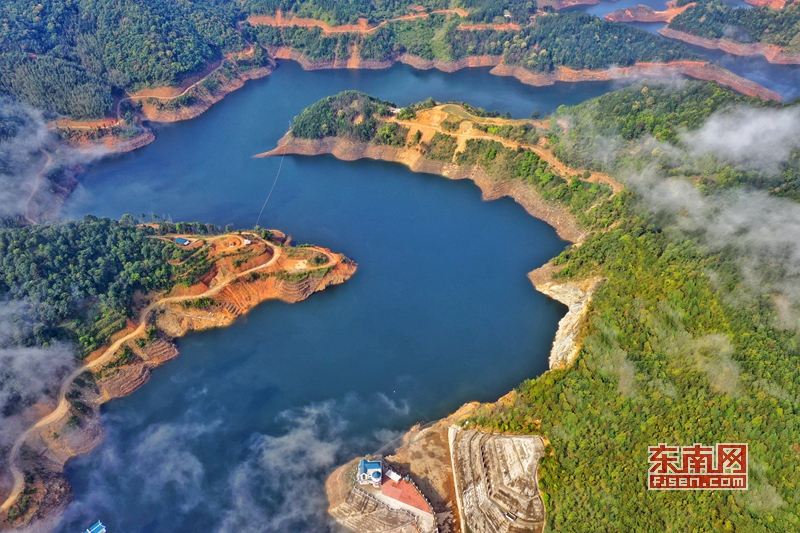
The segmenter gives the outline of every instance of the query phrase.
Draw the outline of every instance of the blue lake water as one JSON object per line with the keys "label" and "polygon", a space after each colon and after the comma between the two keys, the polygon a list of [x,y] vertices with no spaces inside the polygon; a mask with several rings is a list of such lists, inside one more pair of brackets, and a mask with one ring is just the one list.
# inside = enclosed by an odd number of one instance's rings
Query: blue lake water
{"label": "blue lake water", "polygon": [[[667,9],[667,0],[601,0],[598,4],[594,5],[575,6],[567,10],[579,10],[601,17],[616,10],[629,8],[639,5],[646,5],[656,11],[662,11]],[[752,7],[743,0],[722,0],[727,6],[738,8],[750,8]]]}
{"label": "blue lake water", "polygon": [[[354,278],[294,305],[268,301],[224,329],[191,334],[179,340],[181,356],[155,371],[150,382],[130,396],[111,402],[102,408],[107,437],[97,449],[68,463],[66,472],[75,496],[56,532],[78,532],[100,517],[113,533],[154,532],[322,532],[330,530],[322,482],[331,469],[355,455],[371,452],[396,438],[413,423],[439,418],[469,400],[491,401],[544,370],[557,323],[566,308],[536,292],[525,276],[567,246],[549,226],[531,217],[510,199],[484,203],[473,183],[411,172],[403,166],[372,161],[342,162],[328,156],[313,158],[288,156],[260,225],[290,232],[297,242],[313,242],[349,256],[360,264]],[[535,88],[473,68],[448,75],[437,71],[419,72],[401,64],[382,71],[302,71],[296,63],[284,62],[271,77],[249,83],[193,121],[159,126],[157,141],[141,150],[95,163],[81,178],[81,185],[65,206],[65,216],[147,214],[240,227],[253,226],[281,162],[277,159],[253,159],[253,155],[273,147],[300,110],[324,96],[356,88],[401,105],[429,98],[461,101],[527,118],[534,109],[546,114],[562,104],[573,104],[620,87],[614,83],[586,83]]]}
{"label": "blue lake water", "polygon": [[[566,245],[549,226],[533,218],[509,198],[486,203],[473,183],[414,173],[402,166],[373,161],[341,162],[329,156],[315,158],[286,156],[280,177],[260,224],[288,231],[299,242],[313,242],[346,254],[360,264],[354,278],[294,305],[268,301],[227,328],[192,334],[179,340],[181,356],[155,371],[151,381],[132,395],[104,406],[105,442],[93,452],[70,461],[66,472],[76,495],[58,531],[77,531],[98,517],[114,532],[199,531],[324,531],[327,527],[322,480],[337,464],[356,454],[374,451],[414,423],[444,416],[468,400],[494,401],[524,379],[543,373],[557,324],[566,309],[535,291],[525,274],[560,252]],[[156,213],[174,218],[252,227],[280,165],[279,159],[252,159],[252,155],[274,146],[295,114],[320,97],[353,87],[402,104],[427,98],[456,99],[526,117],[535,108],[547,113],[560,103],[577,101],[610,90],[610,83],[537,89],[475,70],[454,75],[414,71],[402,65],[383,72],[303,71],[294,63],[285,63],[270,77],[249,84],[195,120],[159,128],[157,141],[139,151],[97,163],[81,179],[82,185],[65,207],[69,216]]]}
{"label": "blue lake water", "polygon": [[[737,56],[716,50],[708,50],[699,46],[686,45],[692,50],[700,54],[707,60],[746,78],[753,80],[778,93],[787,101],[800,97],[800,65],[774,65],[768,62],[764,57],[759,55],[744,57]],[[578,6],[569,9],[583,11],[599,17],[619,9],[629,8],[638,5],[646,5],[657,11],[666,9],[666,2],[662,0],[620,0],[616,1],[602,0],[599,4],[592,6]],[[664,27],[665,23],[628,23],[638,28],[653,33]],[[726,4],[732,7],[748,9],[753,7],[741,0],[723,0]]]}

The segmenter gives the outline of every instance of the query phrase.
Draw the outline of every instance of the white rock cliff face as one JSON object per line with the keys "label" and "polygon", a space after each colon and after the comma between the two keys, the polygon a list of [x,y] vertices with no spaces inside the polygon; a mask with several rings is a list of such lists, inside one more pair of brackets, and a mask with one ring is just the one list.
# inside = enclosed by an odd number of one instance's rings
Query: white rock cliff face
{"label": "white rock cliff face", "polygon": [[568,367],[573,363],[581,347],[579,335],[594,292],[602,280],[598,277],[590,278],[578,281],[570,281],[560,282],[551,280],[552,269],[547,265],[530,273],[529,277],[538,291],[566,305],[569,309],[567,313],[559,322],[559,326],[554,340],[549,359],[549,369]]}

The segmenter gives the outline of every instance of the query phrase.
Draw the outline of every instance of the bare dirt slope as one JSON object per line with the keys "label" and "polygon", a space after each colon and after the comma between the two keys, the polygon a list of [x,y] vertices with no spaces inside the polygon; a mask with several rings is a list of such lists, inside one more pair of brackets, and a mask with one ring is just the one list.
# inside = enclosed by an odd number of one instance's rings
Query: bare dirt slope
{"label": "bare dirt slope", "polygon": [[[492,140],[500,143],[509,148],[516,149],[521,147],[529,149],[546,161],[560,174],[564,176],[583,174],[586,170],[571,168],[555,157],[551,150],[543,139],[537,144],[524,143],[504,138],[475,128],[473,124],[494,125],[517,125],[528,123],[541,127],[541,123],[535,121],[477,117],[467,112],[463,107],[452,104],[445,104],[429,110],[420,111],[415,119],[409,120],[395,120],[412,131],[421,131],[423,141],[429,141],[435,133],[445,133],[456,137],[458,141],[458,151],[463,151],[467,140],[472,139]],[[616,193],[622,189],[622,185],[605,172],[589,171],[590,175],[587,181],[608,184]],[[448,131],[443,128],[442,122],[463,119],[457,131]]]}
{"label": "bare dirt slope", "polygon": [[323,21],[310,18],[286,17],[279,8],[274,16],[260,15],[252,15],[246,20],[253,25],[265,25],[277,27],[289,27],[293,26],[306,27],[316,27],[322,29],[324,34],[350,33],[367,34],[372,33],[380,27],[389,23],[426,18],[433,14],[457,14],[463,17],[468,15],[467,11],[459,8],[434,10],[430,12],[413,12],[403,16],[383,21],[378,24],[370,25],[367,19],[361,17],[356,24],[348,24],[336,26],[331,26]]}
{"label": "bare dirt slope", "polygon": [[152,370],[178,354],[172,339],[190,331],[228,325],[236,318],[267,299],[280,299],[291,303],[305,299],[312,293],[343,282],[353,275],[357,267],[355,263],[327,249],[313,246],[293,248],[263,239],[254,233],[199,238],[189,235],[183,237],[195,239],[196,253],[207,253],[213,261],[198,283],[189,287],[177,285],[170,293],[137,298],[142,308],[138,311],[138,320],[113,336],[111,344],[89,355],[83,364],[64,378],[55,405],[42,412],[42,417],[19,436],[7,456],[14,483],[0,509],[0,530],[43,522],[58,515],[69,501],[71,493],[62,473],[64,464],[69,458],[89,451],[102,440],[103,432],[99,422],[99,406],[110,399],[128,394],[146,382]]}

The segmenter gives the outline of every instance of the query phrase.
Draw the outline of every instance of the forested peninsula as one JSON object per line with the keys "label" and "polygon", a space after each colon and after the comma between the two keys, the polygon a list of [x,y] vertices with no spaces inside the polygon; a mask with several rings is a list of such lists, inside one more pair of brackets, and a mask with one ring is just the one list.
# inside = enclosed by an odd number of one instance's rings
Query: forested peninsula
{"label": "forested peninsula", "polygon": [[[564,68],[572,70],[603,70],[613,66],[630,67],[638,63],[670,64],[675,61],[697,61],[698,56],[677,42],[666,41],[641,30],[611,23],[580,12],[554,13],[529,1],[492,2],[463,0],[453,9],[437,0],[422,3],[398,2],[380,8],[367,1],[348,4],[246,0],[237,3],[200,0],[177,3],[92,0],[49,0],[39,3],[27,0],[0,5],[0,18],[5,21],[0,31],[0,92],[45,111],[50,116],[82,121],[56,124],[65,137],[85,140],[106,133],[130,137],[137,135],[138,116],[156,120],[176,120],[196,115],[198,111],[180,112],[180,108],[205,107],[246,80],[267,74],[275,65],[268,50],[291,49],[309,60],[344,63],[356,58],[365,64],[392,62],[404,55],[452,63],[470,57],[501,57],[505,68],[545,74]],[[333,26],[363,21],[368,31],[339,31],[328,36],[320,27],[272,26],[247,21],[281,12],[286,19],[310,17]],[[718,81],[731,74],[721,70]],[[507,24],[492,23],[499,18]]]}
{"label": "forested peninsula", "polygon": [[[659,31],[661,35],[711,49],[719,49],[735,55],[763,55],[768,61],[778,64],[800,64],[800,5],[792,3],[781,9],[774,9],[766,6],[749,9],[740,9],[734,8],[718,0],[700,0],[672,18],[668,25]],[[679,1],[678,5],[684,5],[689,3]]]}
{"label": "forested peninsula", "polygon": [[[777,113],[789,108],[744,97],[713,84],[694,82],[668,86],[646,81],[569,109],[563,107],[547,122],[505,119],[465,104],[426,102],[402,108],[360,93],[348,92],[322,100],[303,111],[277,148],[263,155],[330,153],[345,160],[367,157],[403,163],[419,171],[475,180],[489,198],[508,194],[576,243],[534,276],[537,285],[580,284],[593,279],[602,280],[593,291],[575,338],[575,356],[557,361],[544,376],[526,381],[501,401],[471,410],[459,420],[491,431],[543,435],[550,443],[540,466],[539,483],[547,509],[547,530],[594,531],[598,528],[627,531],[737,531],[787,531],[796,527],[800,403],[794,393],[800,383],[796,324],[786,323],[788,304],[777,288],[783,275],[774,270],[761,286],[754,286],[744,265],[753,258],[733,241],[726,246],[711,246],[700,227],[684,231],[686,211],[655,212],[642,182],[626,183],[635,175],[651,173],[664,184],[686,188],[682,196],[723,209],[725,198],[751,191],[751,200],[780,196],[795,197],[796,155],[780,168],[743,172],[722,156],[693,153],[686,136],[698,135],[735,103],[756,113]],[[667,442],[749,442],[752,466],[749,492],[736,494],[723,491],[658,494],[646,492],[647,446]],[[551,164],[553,152],[568,165]],[[603,143],[602,153],[590,143]]]}
{"label": "forested peninsula", "polygon": [[[296,60],[306,69],[335,68],[386,68],[399,61],[420,69],[436,68],[448,72],[470,67],[492,67],[491,74],[514,77],[526,84],[541,86],[562,82],[600,81],[681,75],[716,82],[747,95],[780,101],[780,94],[704,60],[681,43],[578,12],[555,12],[551,5],[527,1],[488,2],[483,0],[396,2],[389,4],[292,1],[244,0],[237,2],[193,0],[176,4],[97,0],[25,0],[0,4],[0,95],[7,98],[0,120],[4,140],[12,140],[20,127],[19,115],[28,115],[23,130],[44,120],[56,140],[88,154],[128,152],[142,147],[156,139],[149,122],[171,122],[194,118],[249,80],[269,75],[277,66],[276,58]],[[73,191],[80,168],[66,159],[54,141],[29,151],[26,171],[37,174],[33,191],[17,216],[17,223],[28,223],[57,217],[58,204]],[[34,106],[21,114],[15,102]]]}
{"label": "forested peninsula", "polygon": [[[313,245],[292,246],[289,239],[280,231],[259,229],[231,232],[210,224],[143,221],[127,215],[118,221],[86,215],[83,220],[0,230],[0,296],[5,300],[4,327],[0,341],[2,394],[0,398],[0,450],[3,456],[0,479],[0,530],[22,527],[56,517],[71,500],[70,487],[63,475],[64,464],[69,458],[92,450],[103,438],[99,407],[108,400],[126,395],[146,382],[154,368],[179,354],[173,339],[193,330],[224,326],[268,298],[295,303],[328,286],[346,281],[356,271],[356,264],[343,256]],[[39,389],[6,364],[17,355],[37,360]]]}
{"label": "forested peninsula", "polygon": [[524,83],[539,86],[552,84],[558,81],[592,81],[647,76],[669,76],[680,74],[699,79],[716,81],[750,96],[780,100],[780,96],[758,84],[702,60],[700,56],[674,41],[667,41],[642,30],[606,21],[581,12],[552,13],[547,11],[538,13],[523,24],[472,24],[457,13],[434,13],[426,17],[409,17],[392,20],[370,28],[351,28],[341,31],[328,31],[318,26],[305,26],[254,17],[244,31],[248,39],[265,47],[277,57],[298,60],[306,69],[329,68],[386,68],[397,61],[423,69],[435,68],[449,72],[467,67],[492,66],[492,74],[515,77]]}

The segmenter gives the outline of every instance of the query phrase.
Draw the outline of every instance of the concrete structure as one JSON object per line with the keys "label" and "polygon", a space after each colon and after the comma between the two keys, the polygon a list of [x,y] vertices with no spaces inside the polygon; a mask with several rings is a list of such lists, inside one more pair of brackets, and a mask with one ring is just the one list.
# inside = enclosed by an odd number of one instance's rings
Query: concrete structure
{"label": "concrete structure", "polygon": [[492,434],[474,430],[465,430],[453,425],[448,434],[462,531],[476,533],[539,533],[543,530],[545,521],[544,505],[538,489],[538,464],[544,452],[544,441],[539,437]]}
{"label": "concrete structure", "polygon": [[[339,524],[357,533],[439,533],[434,512],[429,501],[409,477],[398,474],[395,469],[386,468],[386,473],[383,472],[384,463],[379,460],[362,459],[336,471],[328,481],[326,489],[331,500],[329,512]],[[371,482],[378,471],[380,476],[378,484]]]}
{"label": "concrete structure", "polygon": [[399,482],[402,478],[401,476],[392,470],[391,469],[387,469],[385,473],[386,477],[395,482]]}
{"label": "concrete structure", "polygon": [[381,484],[383,476],[383,471],[382,462],[379,460],[370,461],[366,459],[361,459],[358,466],[357,480],[360,485],[371,484],[378,489]]}
{"label": "concrete structure", "polygon": [[330,510],[330,514],[334,517],[339,524],[354,532],[361,533],[419,533],[416,523],[416,517],[407,511],[390,507],[373,496],[368,494],[356,485],[347,494],[345,500]]}

